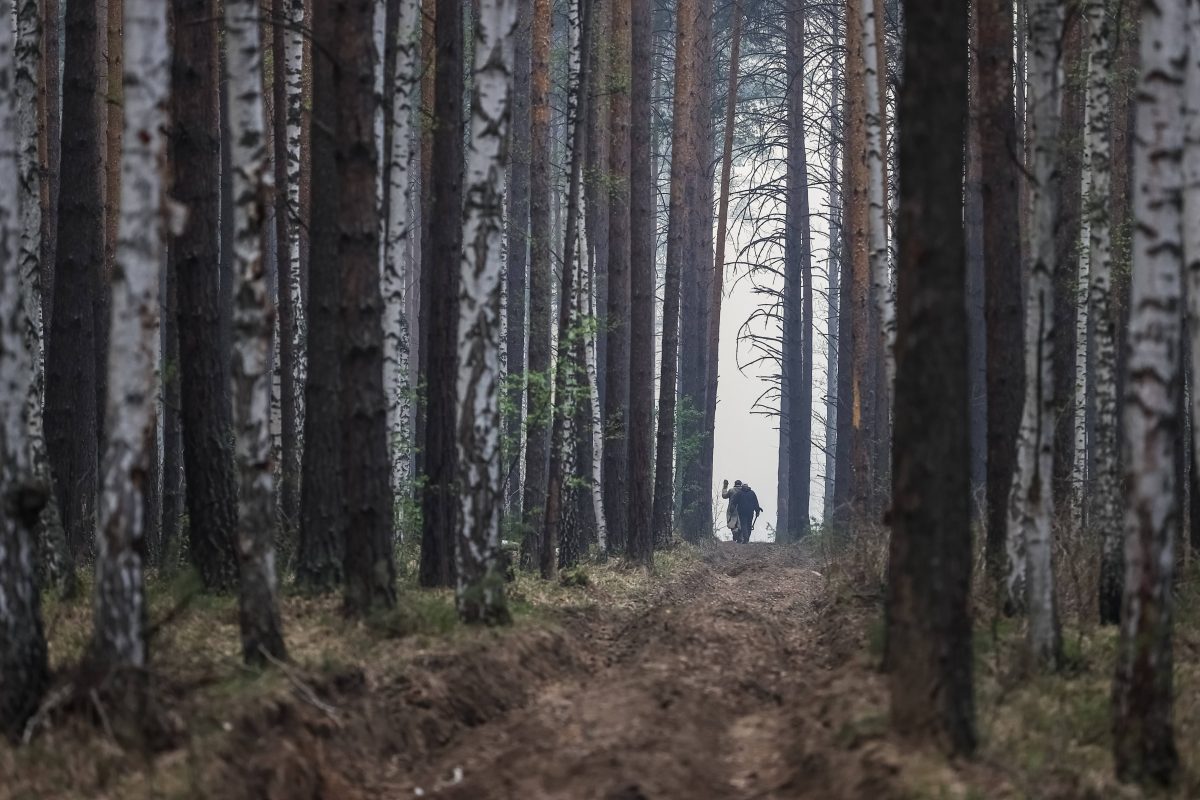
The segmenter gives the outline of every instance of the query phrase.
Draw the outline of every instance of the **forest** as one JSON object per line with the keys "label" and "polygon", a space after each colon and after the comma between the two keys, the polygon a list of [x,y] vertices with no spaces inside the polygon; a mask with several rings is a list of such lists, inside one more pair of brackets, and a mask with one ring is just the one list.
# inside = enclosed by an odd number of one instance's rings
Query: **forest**
{"label": "forest", "polygon": [[0,0],[0,797],[239,798],[1085,798],[1200,797],[1200,249],[1200,0]]}

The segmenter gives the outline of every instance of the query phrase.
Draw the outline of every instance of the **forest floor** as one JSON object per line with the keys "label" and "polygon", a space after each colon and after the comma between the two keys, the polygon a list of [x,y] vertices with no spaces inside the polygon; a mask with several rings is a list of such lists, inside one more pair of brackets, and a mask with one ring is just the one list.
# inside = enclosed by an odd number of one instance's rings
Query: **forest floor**
{"label": "forest floor", "polygon": [[[810,547],[723,543],[700,549],[682,547],[661,556],[655,578],[608,563],[574,571],[552,586],[522,575],[510,588],[518,622],[506,630],[472,630],[457,625],[448,593],[405,590],[397,612],[352,625],[339,616],[336,598],[286,597],[284,612],[293,663],[258,673],[239,666],[234,601],[197,595],[178,581],[153,589],[151,617],[163,621],[153,641],[152,706],[131,732],[99,692],[47,715],[29,746],[14,750],[0,744],[0,797],[209,798],[291,800],[434,797],[628,800],[678,798],[1137,798],[1143,795],[1112,781],[1108,745],[1108,695],[1114,634],[1094,628],[1068,631],[1069,668],[1061,675],[1033,679],[1016,669],[1019,632],[1012,623],[988,621],[975,637],[981,753],[968,763],[903,746],[887,734],[887,685],[877,669],[880,636],[878,582],[852,579],[844,565]],[[53,660],[64,683],[87,638],[86,601],[46,608]],[[1185,762],[1200,765],[1200,667],[1186,667],[1177,676],[1179,742]],[[1176,651],[1189,663],[1200,646],[1200,618],[1184,598]],[[1195,770],[1184,775],[1177,797],[1200,797]]]}

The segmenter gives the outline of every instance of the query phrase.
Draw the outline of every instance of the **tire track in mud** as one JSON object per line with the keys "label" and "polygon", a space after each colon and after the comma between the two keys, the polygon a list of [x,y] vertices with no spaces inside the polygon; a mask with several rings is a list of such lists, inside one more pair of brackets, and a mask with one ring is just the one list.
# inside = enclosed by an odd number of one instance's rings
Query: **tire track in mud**
{"label": "tire track in mud", "polygon": [[606,800],[779,797],[826,796],[833,789],[797,738],[807,727],[795,713],[811,702],[811,673],[819,668],[805,658],[813,640],[812,611],[822,580],[798,549],[765,544],[734,545],[726,542],[706,552],[703,565],[670,582],[643,608],[594,620],[579,666],[541,686],[522,706],[464,732],[427,761],[397,772],[374,786],[381,796],[467,798],[570,798]]}

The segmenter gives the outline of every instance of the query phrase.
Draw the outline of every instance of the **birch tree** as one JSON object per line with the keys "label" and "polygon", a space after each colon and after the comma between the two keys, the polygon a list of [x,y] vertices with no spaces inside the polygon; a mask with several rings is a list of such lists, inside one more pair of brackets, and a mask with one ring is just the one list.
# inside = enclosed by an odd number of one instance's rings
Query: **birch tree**
{"label": "birch tree", "polygon": [[1052,561],[1054,502],[1052,491],[1055,407],[1054,386],[1054,350],[1056,343],[1054,308],[1055,276],[1055,239],[1059,102],[1061,93],[1061,72],[1058,60],[1058,41],[1062,26],[1063,9],[1057,0],[1031,0],[1028,7],[1029,47],[1030,134],[1033,152],[1032,179],[1031,268],[1027,281],[1025,344],[1026,393],[1018,446],[1017,474],[1010,499],[1008,548],[1009,558],[1008,592],[1011,605],[1026,608],[1029,614],[1028,641],[1031,656],[1039,665],[1056,668],[1062,652],[1054,589]]}
{"label": "birch tree", "polygon": [[14,30],[9,21],[13,8],[10,0],[0,0],[0,205],[0,496],[4,502],[0,506],[0,732],[16,740],[26,721],[34,712],[49,681],[46,645],[40,613],[40,596],[36,579],[34,525],[48,492],[48,486],[38,480],[32,460],[28,421],[28,399],[35,372],[33,353],[27,346],[27,324],[19,256],[21,225],[18,161],[20,144],[14,81]]}
{"label": "birch tree", "polygon": [[416,56],[421,9],[419,0],[400,0],[397,24],[391,115],[392,133],[387,173],[388,215],[385,232],[381,279],[384,302],[384,383],[388,401],[388,420],[393,492],[398,498],[411,479],[411,391],[409,386],[410,352],[409,326],[406,311],[412,272],[407,252],[414,214],[411,203],[413,93],[416,86]]}
{"label": "birch tree", "polygon": [[232,352],[233,403],[239,483],[238,544],[239,568],[239,616],[244,660],[253,664],[286,657],[276,596],[277,579],[274,546],[274,484],[270,433],[271,375],[268,358],[271,346],[273,309],[269,297],[262,250],[265,209],[272,182],[267,163],[262,85],[263,71],[257,0],[225,0],[224,7],[231,104],[230,125],[234,189],[234,338]]}
{"label": "birch tree", "polygon": [[574,503],[569,502],[570,485],[563,477],[574,475],[574,425],[575,379],[579,371],[571,341],[580,334],[576,309],[579,266],[578,251],[583,152],[584,122],[580,101],[581,87],[587,85],[591,49],[585,45],[591,29],[592,0],[573,0],[570,10],[569,81],[567,96],[567,152],[568,176],[566,220],[558,316],[560,335],[559,357],[555,372],[549,475],[544,528],[539,550],[541,577],[553,580],[559,566],[557,548],[560,532],[573,523]]}
{"label": "birch tree", "polygon": [[885,162],[886,154],[883,140],[884,100],[881,83],[886,77],[880,74],[879,64],[883,63],[878,48],[875,0],[861,0],[863,61],[866,108],[866,121],[868,196],[867,229],[869,258],[873,300],[880,320],[882,354],[885,364],[885,397],[890,395],[895,376],[894,346],[895,332],[895,309],[891,294],[891,283],[888,256],[886,208]]}
{"label": "birch tree", "polygon": [[1102,549],[1098,603],[1101,623],[1114,625],[1119,621],[1122,578],[1121,535],[1122,531],[1118,443],[1115,312],[1112,306],[1112,267],[1111,224],[1109,212],[1111,171],[1110,112],[1111,29],[1103,0],[1089,0],[1085,8],[1090,34],[1087,110],[1088,114],[1087,137],[1089,184],[1086,212],[1088,229],[1088,303],[1093,333],[1093,390],[1087,394],[1088,412],[1085,417],[1092,419],[1092,460],[1095,472],[1090,476],[1086,514],[1089,528],[1097,533]]}
{"label": "birch tree", "polygon": [[299,520],[305,367],[304,338],[305,320],[300,258],[300,183],[305,0],[280,0],[277,8],[286,23],[274,25],[274,83],[276,155],[275,166],[278,263],[279,330],[282,456],[280,494],[283,522],[287,529],[294,530]]}
{"label": "birch tree", "polygon": [[[23,306],[26,310],[26,339],[33,359],[34,379],[29,385],[28,406],[29,435],[34,469],[40,479],[49,487],[51,479],[43,423],[45,332],[42,311],[42,213],[41,204],[42,180],[39,156],[38,77],[41,71],[41,29],[37,0],[18,0],[15,6],[16,26],[14,84],[18,139],[18,177],[21,232],[19,260]],[[73,571],[57,503],[52,493],[43,507],[35,540],[41,550],[40,559],[49,580],[54,583],[70,580]]]}
{"label": "birch tree", "polygon": [[1113,699],[1114,757],[1119,778],[1169,785],[1179,765],[1172,730],[1172,586],[1176,545],[1182,513],[1176,466],[1183,427],[1180,417],[1183,274],[1184,261],[1190,282],[1200,270],[1200,252],[1194,227],[1183,223],[1200,208],[1200,138],[1194,113],[1200,106],[1200,5],[1192,3],[1142,3],[1141,58],[1134,140],[1134,224],[1127,384],[1124,403],[1125,577]]}
{"label": "birch tree", "polygon": [[458,450],[462,473],[461,516],[457,546],[457,607],[465,622],[492,624],[509,622],[504,595],[504,569],[500,556],[500,519],[503,508],[501,473],[499,386],[500,325],[502,268],[501,247],[505,227],[503,211],[513,49],[517,0],[481,0],[476,20],[470,138],[467,154],[458,337]]}
{"label": "birch tree", "polygon": [[143,588],[144,478],[149,469],[154,416],[155,358],[159,319],[159,273],[165,248],[164,177],[170,62],[166,5],[156,0],[125,0],[125,121],[121,155],[122,195],[116,255],[117,267],[113,272],[102,500],[99,512],[92,656],[104,667],[140,669],[146,664],[146,606]]}

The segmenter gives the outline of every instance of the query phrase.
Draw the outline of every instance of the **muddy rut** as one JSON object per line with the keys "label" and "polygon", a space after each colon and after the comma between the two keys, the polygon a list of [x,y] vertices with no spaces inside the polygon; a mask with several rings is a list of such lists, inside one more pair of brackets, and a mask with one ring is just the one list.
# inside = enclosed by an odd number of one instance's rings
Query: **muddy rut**
{"label": "muddy rut", "polygon": [[726,542],[705,555],[704,565],[667,584],[643,609],[581,622],[585,642],[574,668],[540,686],[521,706],[465,731],[421,763],[398,769],[372,787],[380,796],[467,798],[594,798],[610,800],[649,798],[738,798],[855,795],[873,781],[858,770],[853,786],[840,786],[848,775],[834,776],[821,740],[838,737],[840,713],[821,723],[819,695],[828,689],[831,656],[812,615],[823,580],[798,550],[765,544],[735,545]]}
{"label": "muddy rut", "polygon": [[289,702],[247,714],[238,724],[214,782],[248,798],[398,798],[620,800],[683,798],[891,798],[900,760],[878,732],[885,694],[866,654],[863,618],[830,609],[828,586],[801,550],[776,545],[723,543],[707,550],[699,562],[664,580],[630,607],[570,610],[552,624],[468,641],[420,657],[393,674],[346,673],[316,689],[338,712],[324,715],[307,702]]}

